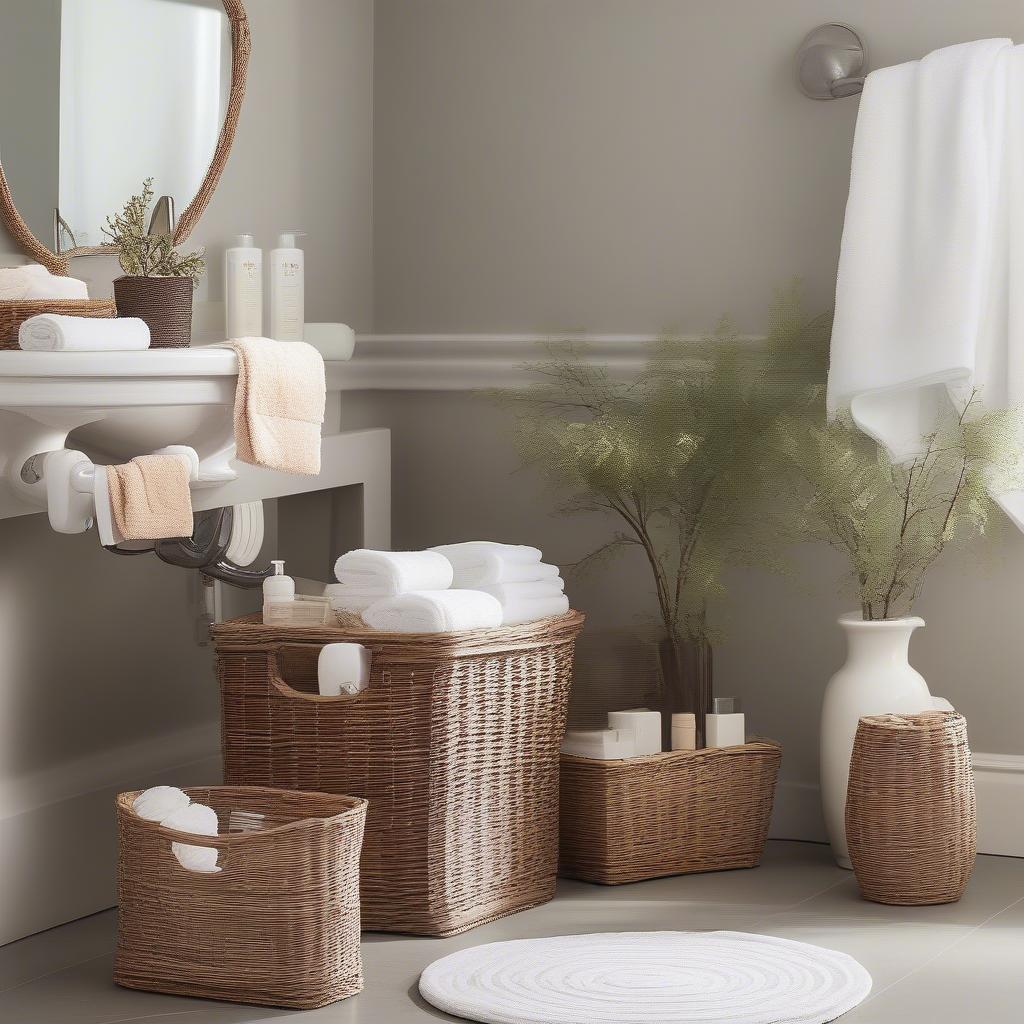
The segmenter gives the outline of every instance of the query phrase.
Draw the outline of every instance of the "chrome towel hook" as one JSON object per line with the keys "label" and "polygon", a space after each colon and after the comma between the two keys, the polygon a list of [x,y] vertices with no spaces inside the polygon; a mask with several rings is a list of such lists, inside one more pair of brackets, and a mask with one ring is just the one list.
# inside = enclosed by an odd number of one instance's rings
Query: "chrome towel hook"
{"label": "chrome towel hook", "polygon": [[865,53],[862,41],[855,31],[846,25],[831,23],[820,26],[809,33],[802,42],[797,53],[797,79],[801,91],[810,98],[827,100],[858,94],[862,91],[864,82]]}

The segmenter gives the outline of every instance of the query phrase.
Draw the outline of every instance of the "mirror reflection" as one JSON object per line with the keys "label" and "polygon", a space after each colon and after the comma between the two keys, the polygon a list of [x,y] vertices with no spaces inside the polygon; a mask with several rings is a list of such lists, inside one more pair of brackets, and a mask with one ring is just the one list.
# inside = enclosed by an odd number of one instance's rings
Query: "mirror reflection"
{"label": "mirror reflection", "polygon": [[179,213],[195,197],[209,168],[227,108],[231,75],[231,29],[221,0],[0,0],[0,151],[0,159],[17,209],[37,238],[58,252],[104,245],[101,228],[107,215],[119,208],[152,175],[155,194],[171,196]]}

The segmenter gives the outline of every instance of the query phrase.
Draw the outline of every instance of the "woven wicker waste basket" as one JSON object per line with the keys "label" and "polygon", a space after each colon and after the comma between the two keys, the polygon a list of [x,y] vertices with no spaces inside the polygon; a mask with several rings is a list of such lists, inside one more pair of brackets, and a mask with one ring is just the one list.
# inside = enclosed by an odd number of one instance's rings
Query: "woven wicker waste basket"
{"label": "woven wicker waste basket", "polygon": [[935,711],[912,715],[883,715],[860,718],[852,752],[846,810],[847,839],[853,867],[863,897],[885,904],[918,905],[953,902],[961,898],[973,867],[976,851],[976,812],[973,773],[964,717],[956,712]]}
{"label": "woven wicker waste basket", "polygon": [[[557,869],[559,748],[564,731],[575,643],[584,616],[574,613],[515,627],[447,634],[389,634],[330,626],[311,628],[262,626],[257,615],[213,626],[221,690],[224,770],[229,783],[353,793],[370,800],[361,868],[363,929],[430,935],[450,935],[552,899]],[[316,660],[324,643],[358,642],[371,648],[370,686],[357,695],[319,696]]]}
{"label": "woven wicker waste basket", "polygon": [[562,754],[561,769],[560,875],[603,884],[621,884],[670,875],[754,867],[759,863],[766,841],[781,753],[781,745],[766,739],[737,746],[668,752],[647,757],[607,761]]}
{"label": "woven wicker waste basket", "polygon": [[[366,811],[366,801],[345,796],[241,787],[211,787],[186,790],[193,801],[211,806],[218,814],[218,837],[201,837],[179,833],[138,817],[131,808],[137,792],[121,793],[116,802],[119,839],[118,934],[114,981],[125,987],[186,996],[301,1009],[320,1007],[362,990],[358,864]],[[219,871],[207,873],[183,868],[171,848],[172,841],[217,849]]]}

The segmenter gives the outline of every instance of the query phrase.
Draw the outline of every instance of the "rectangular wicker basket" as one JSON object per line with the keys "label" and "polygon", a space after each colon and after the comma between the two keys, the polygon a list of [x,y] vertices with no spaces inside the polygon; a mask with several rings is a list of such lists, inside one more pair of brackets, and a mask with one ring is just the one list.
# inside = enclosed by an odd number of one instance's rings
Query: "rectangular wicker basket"
{"label": "rectangular wicker basket", "polygon": [[[346,796],[240,787],[211,787],[186,790],[193,801],[212,807],[218,816],[218,837],[189,836],[137,817],[131,806],[138,792],[122,793],[116,802],[119,839],[118,934],[114,981],[124,987],[187,996],[301,1009],[322,1006],[361,991],[359,861],[367,802]],[[219,872],[196,872],[183,867],[171,850],[172,841],[217,848]]]}
{"label": "rectangular wicker basket", "polygon": [[[564,731],[575,643],[584,616],[572,612],[537,623],[468,633],[418,635],[362,632],[334,627],[265,627],[253,616],[213,626],[222,701],[222,735],[225,777],[229,783],[354,793],[370,801],[361,869],[363,929],[448,936],[553,898],[557,865],[559,747]],[[317,656],[324,643],[354,641],[372,648],[370,688],[354,696],[320,697],[317,686]]]}
{"label": "rectangular wicker basket", "polygon": [[773,741],[759,740],[740,746],[671,752],[626,760],[604,761],[562,754],[561,769],[560,875],[610,885],[679,874],[754,867],[759,863],[767,836],[782,748]]}
{"label": "rectangular wicker basket", "polygon": [[19,346],[19,332],[21,325],[25,320],[42,313],[64,314],[77,316],[97,318],[112,318],[118,315],[114,299],[96,299],[64,300],[48,299],[46,300],[8,300],[0,301],[0,350],[17,350]]}

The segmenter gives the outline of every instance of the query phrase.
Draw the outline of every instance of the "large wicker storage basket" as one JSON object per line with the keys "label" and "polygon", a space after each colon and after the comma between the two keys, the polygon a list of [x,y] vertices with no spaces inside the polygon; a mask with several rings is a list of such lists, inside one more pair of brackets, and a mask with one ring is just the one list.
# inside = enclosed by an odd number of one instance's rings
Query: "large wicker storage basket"
{"label": "large wicker storage basket", "polygon": [[[366,812],[366,801],[345,796],[240,787],[187,789],[193,801],[211,806],[218,814],[218,837],[184,835],[138,817],[131,808],[138,791],[121,794],[116,803],[119,836],[118,935],[114,980],[124,987],[181,995],[292,1008],[316,1008],[356,993],[362,988],[358,865]],[[171,840],[218,849],[218,873],[203,873],[184,868],[171,850]]]}
{"label": "large wicker storage basket", "polygon": [[953,902],[961,898],[973,868],[976,851],[976,810],[973,771],[964,717],[954,711],[931,711],[918,714],[866,716],[860,719],[852,752],[846,808],[847,837],[852,864],[863,897],[884,904],[919,905]]}
{"label": "large wicker storage basket", "polygon": [[[361,870],[363,927],[368,930],[447,936],[547,901],[554,895],[557,860],[559,746],[564,730],[575,641],[584,617],[574,612],[537,623],[472,633],[418,635],[363,632],[339,628],[263,627],[257,615],[213,627],[222,700],[222,732],[225,778],[231,783],[354,793],[370,800]],[[342,641],[361,642],[372,649],[370,688],[354,696],[320,697],[317,690],[317,657],[323,644]]]}
{"label": "large wicker storage basket", "polygon": [[571,755],[561,755],[560,875],[603,884],[621,884],[670,875],[754,867],[759,863],[766,841],[782,748],[773,741],[759,740],[740,746],[671,752],[626,760],[602,761]]}

